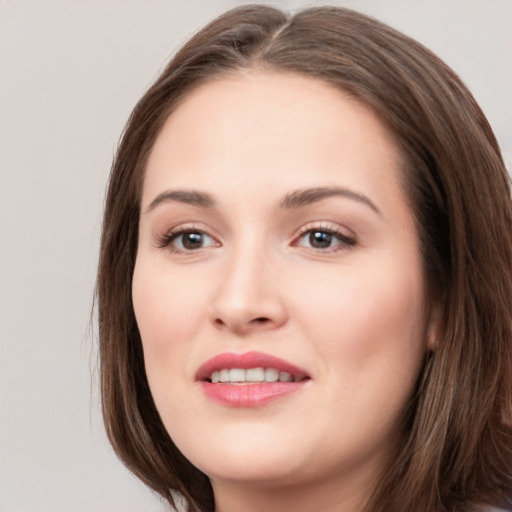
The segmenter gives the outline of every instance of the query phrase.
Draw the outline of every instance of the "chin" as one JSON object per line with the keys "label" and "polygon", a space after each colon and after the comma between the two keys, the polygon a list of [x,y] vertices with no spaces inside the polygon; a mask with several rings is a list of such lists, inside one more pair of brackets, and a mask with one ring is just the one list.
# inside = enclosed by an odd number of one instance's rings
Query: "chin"
{"label": "chin", "polygon": [[[239,425],[235,428],[229,428],[222,432],[218,431],[209,438],[209,442],[197,443],[193,446],[183,447],[183,452],[195,466],[212,479],[260,484],[270,483],[275,484],[279,482],[284,484],[300,477],[311,465],[311,458],[308,451],[304,445],[301,453],[294,449],[296,442],[288,436],[289,432],[285,430],[286,437],[271,431],[275,429],[252,428],[249,426]],[[268,430],[267,435],[261,430]]]}
{"label": "chin", "polygon": [[240,460],[240,456],[236,457],[228,457],[221,463],[217,463],[210,461],[204,461],[206,465],[198,468],[204,473],[213,481],[221,481],[268,488],[283,487],[300,484],[303,481],[307,480],[307,470],[299,465],[290,464],[289,457],[277,458],[272,459],[268,457],[255,457],[252,459]]}

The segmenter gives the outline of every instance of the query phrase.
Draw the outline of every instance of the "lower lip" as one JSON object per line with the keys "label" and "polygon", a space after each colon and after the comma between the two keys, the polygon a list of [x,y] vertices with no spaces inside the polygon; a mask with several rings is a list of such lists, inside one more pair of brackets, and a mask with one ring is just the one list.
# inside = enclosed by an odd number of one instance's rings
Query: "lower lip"
{"label": "lower lip", "polygon": [[273,382],[257,384],[230,384],[203,382],[202,387],[207,397],[221,404],[233,407],[255,407],[264,405],[269,402],[282,397],[289,395],[298,391],[304,386],[306,380],[298,382],[291,382],[287,383],[279,382]]}

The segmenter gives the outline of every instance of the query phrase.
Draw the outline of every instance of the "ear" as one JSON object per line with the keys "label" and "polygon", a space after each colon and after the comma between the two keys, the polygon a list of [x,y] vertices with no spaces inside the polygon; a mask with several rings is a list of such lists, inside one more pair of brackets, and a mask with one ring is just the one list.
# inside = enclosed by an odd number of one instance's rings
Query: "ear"
{"label": "ear", "polygon": [[436,301],[430,306],[427,318],[426,331],[426,337],[427,349],[433,352],[436,350],[441,339],[442,330],[441,325],[441,308],[439,302]]}

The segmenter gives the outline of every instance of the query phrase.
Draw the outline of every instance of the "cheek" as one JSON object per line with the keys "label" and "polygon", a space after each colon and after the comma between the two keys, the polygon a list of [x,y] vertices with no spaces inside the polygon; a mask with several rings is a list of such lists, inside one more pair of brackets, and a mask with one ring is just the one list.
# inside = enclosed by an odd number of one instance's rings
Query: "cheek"
{"label": "cheek", "polygon": [[157,267],[146,265],[142,262],[138,262],[135,268],[132,287],[132,297],[135,315],[142,341],[147,370],[149,379],[154,369],[167,367],[162,362],[166,360],[172,360],[174,365],[185,357],[184,344],[193,337],[200,325],[199,318],[201,310],[201,293],[197,286],[190,285],[190,280],[185,279],[179,272],[168,273]]}
{"label": "cheek", "polygon": [[[309,311],[309,315],[301,315],[305,322],[309,322],[310,337],[317,340],[316,345],[328,370],[343,373],[349,382],[373,381],[380,378],[380,386],[385,385],[387,380],[394,381],[392,373],[408,380],[414,380],[425,352],[423,301],[423,282],[420,265],[408,269],[392,262],[388,266],[382,259],[379,264],[360,268],[357,273],[349,271],[332,276],[327,287],[311,281],[309,297],[317,297],[314,301],[304,301],[304,307]],[[336,361],[336,365],[329,364],[329,361]]]}
{"label": "cheek", "polygon": [[[342,437],[351,440],[352,448],[342,443],[347,450],[354,449],[366,454],[388,445],[396,434],[402,416],[413,393],[425,354],[423,304],[423,293],[421,272],[400,272],[400,267],[380,265],[377,269],[366,268],[354,278],[348,273],[331,280],[330,294],[317,288],[314,296],[323,298],[310,303],[313,308],[309,317],[303,316],[311,339],[315,340],[316,360],[320,362],[317,370],[324,392],[321,399],[332,420],[338,424]],[[320,418],[318,422],[326,437],[333,434]]]}

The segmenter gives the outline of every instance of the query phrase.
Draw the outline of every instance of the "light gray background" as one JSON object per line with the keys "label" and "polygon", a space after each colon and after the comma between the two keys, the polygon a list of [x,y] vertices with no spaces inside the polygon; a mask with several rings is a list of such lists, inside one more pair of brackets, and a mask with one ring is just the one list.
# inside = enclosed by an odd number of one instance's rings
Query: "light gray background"
{"label": "light gray background", "polygon": [[[98,248],[104,188],[116,145],[131,108],[181,42],[212,17],[229,8],[249,2],[221,0],[153,1],[11,1],[0,2],[0,288],[1,292],[0,315],[0,512],[153,512],[165,510],[162,504],[121,466],[107,445],[100,420],[93,337],[88,329]],[[329,3],[349,6],[378,17],[429,46],[451,65],[470,87],[492,123],[510,167],[512,152],[512,0],[374,1],[353,0]],[[270,3],[291,9],[320,2],[283,1]]]}

